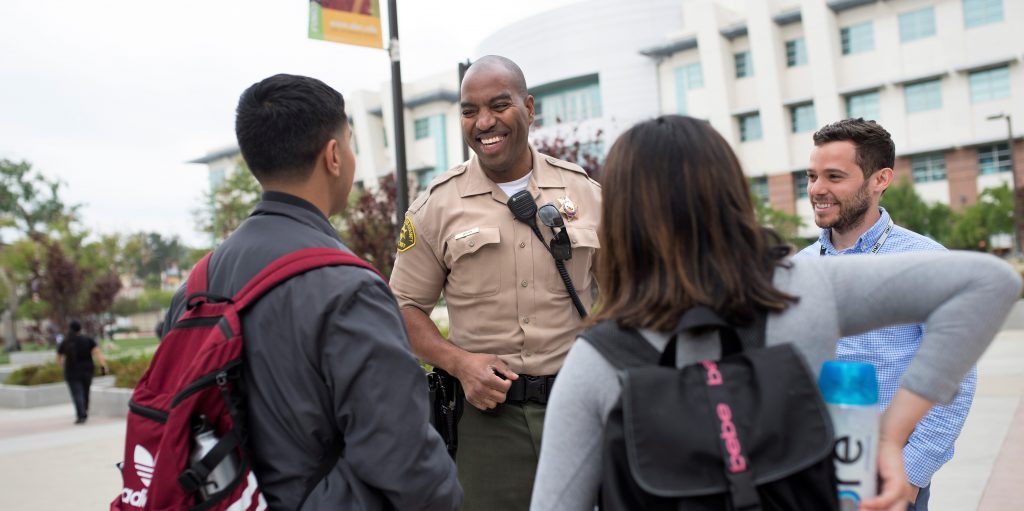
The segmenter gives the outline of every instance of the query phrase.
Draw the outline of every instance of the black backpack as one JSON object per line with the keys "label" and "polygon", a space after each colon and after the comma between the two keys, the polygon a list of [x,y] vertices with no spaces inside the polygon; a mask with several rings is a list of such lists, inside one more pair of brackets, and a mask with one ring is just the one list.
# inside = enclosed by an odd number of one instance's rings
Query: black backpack
{"label": "black backpack", "polygon": [[[745,344],[737,330],[708,308],[697,307],[684,314],[664,352],[658,353],[636,330],[620,328],[614,321],[604,321],[580,335],[619,371],[623,392],[607,418],[603,442],[603,462],[599,506],[602,510],[748,510],[825,511],[838,510],[837,483],[832,456],[833,432],[828,412],[811,371],[790,343],[765,348],[765,315],[762,311],[753,325],[743,329]],[[722,358],[676,368],[677,333],[718,330]]]}

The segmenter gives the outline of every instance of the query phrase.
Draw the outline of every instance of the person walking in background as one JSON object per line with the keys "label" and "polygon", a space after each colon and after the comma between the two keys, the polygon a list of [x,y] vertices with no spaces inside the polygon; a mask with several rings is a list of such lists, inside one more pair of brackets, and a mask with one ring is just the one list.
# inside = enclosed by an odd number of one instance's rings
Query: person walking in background
{"label": "person walking in background", "polygon": [[[809,257],[861,254],[879,254],[946,250],[943,246],[931,239],[895,224],[880,203],[881,196],[894,181],[895,147],[889,133],[877,123],[859,118],[843,120],[824,126],[813,135],[815,147],[812,151],[808,173],[808,196],[814,210],[814,219],[821,231],[818,241],[800,251],[798,256]],[[971,368],[959,385],[959,391],[951,403],[934,407],[919,423],[904,449],[904,459],[908,477],[914,488],[910,511],[926,511],[934,473],[954,456],[954,447],[971,407],[977,383],[977,369]],[[879,404],[884,411],[898,389],[900,380],[919,347],[924,333],[923,323],[889,327],[840,339],[836,356],[841,360],[869,362],[875,366],[879,382]]]}
{"label": "person walking in background", "polygon": [[[598,247],[596,231],[599,219],[600,188],[581,167],[537,152],[527,139],[536,108],[521,69],[508,58],[485,55],[468,69],[461,90],[462,131],[474,157],[436,178],[408,210],[390,283],[402,310],[414,351],[425,361],[450,373],[461,382],[467,403],[458,427],[457,467],[466,495],[464,510],[525,510],[529,505],[548,396],[566,353],[583,324],[545,240],[509,212],[509,198],[525,191],[539,204],[550,202],[558,207],[571,240],[572,258],[563,262],[585,311],[592,304],[592,266]],[[449,339],[443,338],[429,316],[443,290],[450,315]]]}
{"label": "person walking in background", "polygon": [[[905,508],[911,492],[903,466],[902,448],[917,422],[935,402],[948,402],[956,395],[959,382],[993,339],[1021,290],[1021,277],[1008,265],[994,256],[967,252],[942,252],[842,258],[788,258],[781,238],[757,223],[748,182],[730,145],[704,120],[672,115],[640,123],[626,131],[611,147],[603,171],[603,186],[617,192],[604,197],[600,234],[603,250],[597,266],[604,301],[596,320],[614,321],[621,328],[638,330],[644,341],[661,353],[676,333],[678,366],[722,357],[715,335],[675,331],[681,316],[694,307],[705,306],[732,325],[751,325],[766,312],[765,345],[791,343],[816,375],[825,361],[834,357],[838,338],[894,324],[926,322],[926,333],[881,421],[877,464],[882,483],[880,496],[862,502],[862,509],[894,511]],[[595,507],[605,458],[601,443],[610,410],[618,402],[623,387],[614,366],[589,342],[575,342],[566,359],[550,401],[531,510],[588,511]]]}
{"label": "person walking in background", "polygon": [[69,333],[58,346],[57,351],[58,364],[63,365],[65,380],[68,386],[76,412],[76,419],[75,424],[82,424],[86,422],[88,415],[91,382],[95,371],[94,358],[100,363],[101,374],[106,374],[108,370],[106,361],[99,347],[93,338],[81,334],[82,327],[79,321],[73,319],[69,324]]}

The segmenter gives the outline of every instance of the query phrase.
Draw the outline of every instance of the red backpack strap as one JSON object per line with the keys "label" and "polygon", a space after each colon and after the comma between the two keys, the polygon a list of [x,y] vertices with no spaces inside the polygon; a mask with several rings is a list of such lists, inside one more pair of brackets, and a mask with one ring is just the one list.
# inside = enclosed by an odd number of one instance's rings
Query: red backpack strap
{"label": "red backpack strap", "polygon": [[208,267],[212,252],[208,252],[205,256],[198,261],[193,268],[187,280],[186,287],[186,297],[190,296],[196,293],[206,292],[208,287]]}
{"label": "red backpack strap", "polygon": [[245,285],[235,296],[233,300],[238,310],[243,309],[272,288],[292,277],[313,269],[328,266],[335,266],[344,265],[361,267],[372,271],[383,278],[379,271],[367,262],[352,254],[335,248],[308,248],[293,252],[279,258],[264,268]]}

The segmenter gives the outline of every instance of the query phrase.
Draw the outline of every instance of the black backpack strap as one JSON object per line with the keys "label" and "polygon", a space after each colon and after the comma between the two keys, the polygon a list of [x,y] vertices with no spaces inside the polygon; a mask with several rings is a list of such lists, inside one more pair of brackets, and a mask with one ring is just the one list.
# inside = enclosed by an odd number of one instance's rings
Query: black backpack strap
{"label": "black backpack strap", "polygon": [[637,330],[629,328],[621,328],[614,320],[605,320],[580,334],[580,337],[594,347],[614,368],[621,369],[656,364],[659,358],[660,354]]}

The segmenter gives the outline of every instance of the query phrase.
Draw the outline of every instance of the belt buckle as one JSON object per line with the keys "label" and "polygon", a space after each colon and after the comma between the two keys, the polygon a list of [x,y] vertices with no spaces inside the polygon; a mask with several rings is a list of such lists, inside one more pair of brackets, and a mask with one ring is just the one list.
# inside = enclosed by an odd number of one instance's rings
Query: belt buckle
{"label": "belt buckle", "polygon": [[524,400],[529,401],[531,400],[540,404],[545,404],[547,396],[547,382],[545,377],[531,376],[526,376],[526,390]]}

